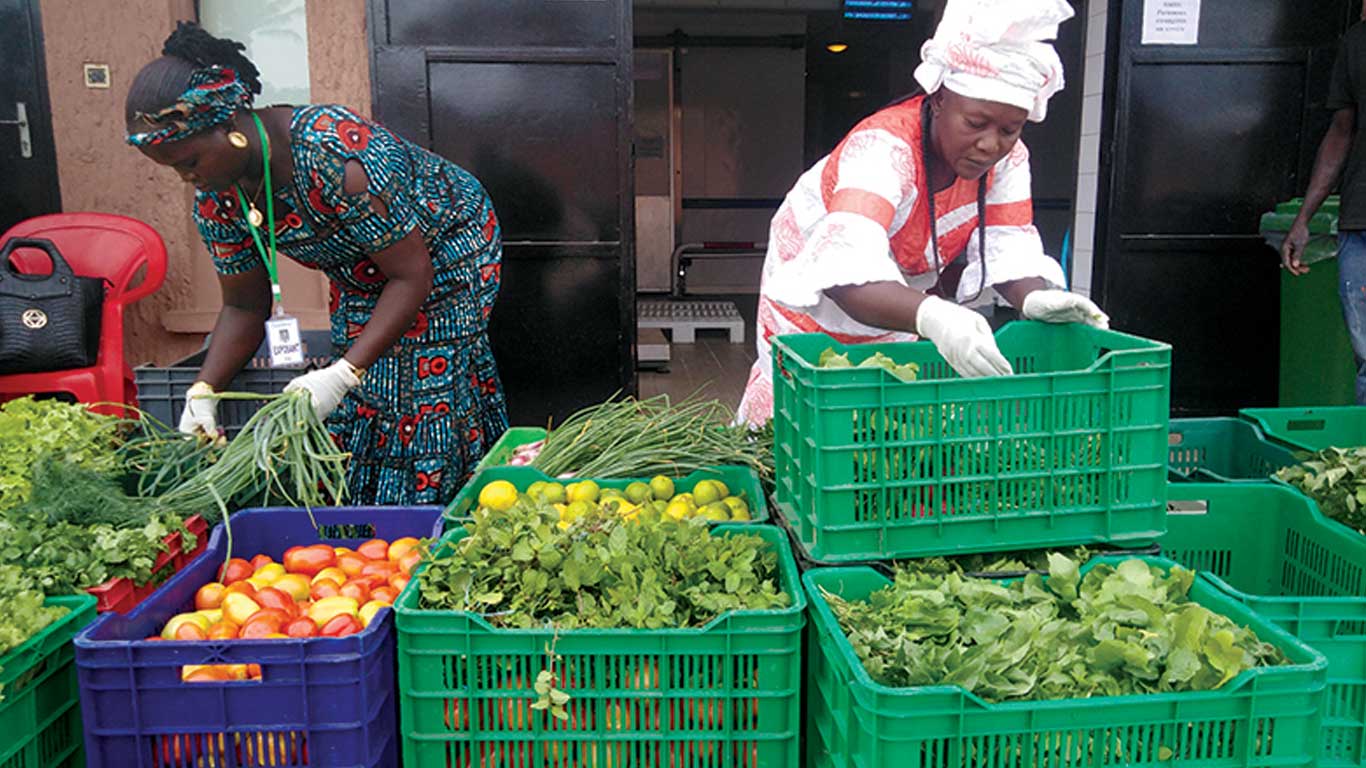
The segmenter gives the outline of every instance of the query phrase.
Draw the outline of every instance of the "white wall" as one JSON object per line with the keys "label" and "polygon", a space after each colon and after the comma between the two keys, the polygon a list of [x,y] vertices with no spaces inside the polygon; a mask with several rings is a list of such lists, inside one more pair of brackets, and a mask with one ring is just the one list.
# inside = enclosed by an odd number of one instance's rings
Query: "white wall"
{"label": "white wall", "polygon": [[[262,92],[257,99],[257,105],[264,106],[278,104],[301,105],[310,103],[310,86],[306,13],[304,0],[199,0],[199,15],[202,26],[212,34],[242,42],[246,47],[245,54],[261,71]],[[365,56],[362,49],[358,55]]]}
{"label": "white wall", "polygon": [[1100,152],[1100,141],[1108,4],[1105,0],[1092,0],[1087,29],[1083,79],[1084,93],[1079,151],[1078,176],[1071,271],[1072,289],[1085,295],[1091,295],[1095,239],[1095,219],[1098,202],[1098,179]]}

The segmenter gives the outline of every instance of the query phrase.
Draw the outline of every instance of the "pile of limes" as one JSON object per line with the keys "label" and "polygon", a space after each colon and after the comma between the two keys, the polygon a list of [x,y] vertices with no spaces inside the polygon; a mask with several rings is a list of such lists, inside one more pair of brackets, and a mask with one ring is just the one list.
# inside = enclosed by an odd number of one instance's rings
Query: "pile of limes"
{"label": "pile of limes", "polygon": [[566,528],[578,519],[596,512],[607,512],[634,521],[668,520],[677,521],[698,517],[717,522],[743,522],[751,520],[750,507],[742,497],[734,495],[722,480],[710,479],[699,481],[690,492],[676,493],[674,481],[664,476],[656,476],[648,482],[634,481],[624,489],[602,488],[593,479],[567,483],[536,481],[520,492],[512,482],[497,479],[483,487],[478,496],[479,506],[497,512],[510,510],[524,495],[534,502],[552,504],[559,512],[561,526]]}

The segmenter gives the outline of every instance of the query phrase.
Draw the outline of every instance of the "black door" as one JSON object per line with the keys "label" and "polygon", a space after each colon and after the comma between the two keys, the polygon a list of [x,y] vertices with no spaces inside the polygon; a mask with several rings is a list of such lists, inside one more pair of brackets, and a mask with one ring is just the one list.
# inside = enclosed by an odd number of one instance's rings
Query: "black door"
{"label": "black door", "polygon": [[1173,344],[1172,405],[1180,413],[1221,413],[1256,404],[1272,405],[1276,402],[1278,345],[1278,259],[1257,234],[1260,214],[1302,192],[1329,116],[1323,107],[1338,39],[1360,8],[1360,0],[1203,0],[1197,46],[1141,45],[1143,3],[1111,0],[1094,283],[1115,327]]}
{"label": "black door", "polygon": [[0,232],[25,219],[59,210],[58,182],[47,95],[38,0],[0,0],[0,72],[4,73],[0,78]]}
{"label": "black door", "polygon": [[501,293],[491,321],[491,335],[514,424],[539,425],[620,392],[634,393],[634,334],[633,181],[630,122],[632,41],[629,0],[545,2],[541,0],[488,0],[452,3],[445,0],[371,0],[374,107],[377,119],[409,139],[430,148],[472,172],[488,188],[503,227],[505,245]]}

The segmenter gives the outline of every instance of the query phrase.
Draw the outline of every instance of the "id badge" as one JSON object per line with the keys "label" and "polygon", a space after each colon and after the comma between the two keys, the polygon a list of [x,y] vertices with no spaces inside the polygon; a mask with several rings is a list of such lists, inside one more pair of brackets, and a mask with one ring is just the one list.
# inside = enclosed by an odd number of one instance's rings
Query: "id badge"
{"label": "id badge", "polygon": [[266,336],[269,346],[271,368],[292,368],[303,367],[305,363],[302,338],[298,320],[290,316],[278,315],[266,322]]}

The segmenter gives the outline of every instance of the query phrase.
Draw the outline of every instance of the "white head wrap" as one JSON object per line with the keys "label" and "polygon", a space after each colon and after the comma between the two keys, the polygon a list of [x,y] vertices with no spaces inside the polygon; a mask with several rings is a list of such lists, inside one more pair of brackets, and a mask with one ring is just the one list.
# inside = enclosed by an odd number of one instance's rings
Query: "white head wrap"
{"label": "white head wrap", "polygon": [[1048,99],[1064,87],[1063,67],[1055,49],[1045,41],[1057,38],[1058,24],[1074,16],[1074,11],[1066,0],[949,0],[935,36],[922,46],[922,62],[915,71],[915,77],[928,94],[945,87],[963,96],[1013,105],[1029,111],[1029,121],[1040,122],[1046,117]]}

